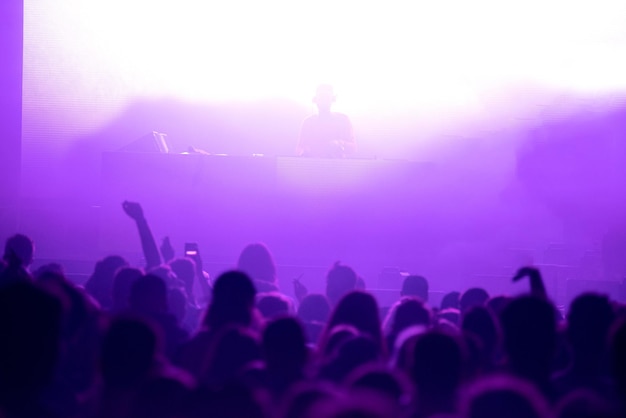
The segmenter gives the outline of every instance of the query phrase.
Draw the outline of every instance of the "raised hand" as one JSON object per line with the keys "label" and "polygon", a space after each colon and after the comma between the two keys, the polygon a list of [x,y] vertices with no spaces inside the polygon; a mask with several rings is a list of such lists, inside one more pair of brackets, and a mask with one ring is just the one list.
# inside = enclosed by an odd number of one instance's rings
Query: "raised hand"
{"label": "raised hand", "polygon": [[200,252],[200,251],[198,248],[196,255],[195,255],[191,257],[194,261],[196,266],[196,271],[197,271],[199,275],[201,275],[203,271],[203,264]]}
{"label": "raised hand", "polygon": [[137,221],[144,219],[143,211],[141,205],[136,202],[124,201],[122,205],[124,211],[128,216]]}
{"label": "raised hand", "polygon": [[519,269],[515,276],[513,277],[513,281],[516,282],[528,276],[530,282],[531,292],[532,295],[542,298],[547,298],[547,294],[543,280],[540,271],[535,267],[526,266]]}
{"label": "raised hand", "polygon": [[194,261],[196,270],[196,278],[198,281],[203,294],[202,303],[203,306],[208,303],[211,299],[212,295],[212,288],[210,282],[210,277],[208,273],[204,272],[203,266],[203,262],[201,257],[199,248],[198,247],[196,254],[188,257]]}
{"label": "raised hand", "polygon": [[160,251],[163,258],[164,262],[168,262],[174,259],[175,255],[175,252],[172,245],[171,244],[169,237],[165,236],[163,239],[160,247]]}
{"label": "raised hand", "polygon": [[124,201],[122,205],[124,212],[135,221],[139,232],[142,248],[146,262],[146,269],[149,270],[160,265],[161,263],[161,256],[147,221],[144,216],[142,208],[140,204],[135,202]]}
{"label": "raised hand", "polygon": [[303,276],[301,276],[293,280],[294,290],[294,294],[299,303],[300,302],[306,297],[308,293],[308,289],[301,283],[300,278]]}
{"label": "raised hand", "polygon": [[532,278],[541,277],[540,271],[535,267],[526,266],[519,269],[516,274],[513,278],[513,281],[516,282],[526,277]]}

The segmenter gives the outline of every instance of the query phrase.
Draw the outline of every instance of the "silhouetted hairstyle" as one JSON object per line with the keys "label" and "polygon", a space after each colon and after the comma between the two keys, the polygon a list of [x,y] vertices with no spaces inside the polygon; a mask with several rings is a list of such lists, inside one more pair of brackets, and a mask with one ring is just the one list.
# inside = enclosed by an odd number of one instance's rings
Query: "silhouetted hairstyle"
{"label": "silhouetted hairstyle", "polygon": [[352,291],[344,296],[336,306],[327,324],[323,339],[325,341],[328,334],[335,326],[343,324],[353,326],[358,330],[363,333],[370,336],[379,348],[381,354],[386,353],[386,347],[384,343],[382,333],[377,302],[373,296],[367,292],[357,291]]}
{"label": "silhouetted hairstyle", "polygon": [[113,303],[113,279],[118,269],[128,266],[128,262],[123,258],[119,256],[109,256],[97,262],[93,273],[87,281],[85,285],[85,288],[89,294],[95,298],[103,309],[107,310],[111,308]]}
{"label": "silhouetted hairstyle", "polygon": [[303,298],[298,308],[298,315],[300,319],[306,322],[315,321],[322,323],[326,323],[330,315],[330,305],[325,295],[319,294],[309,294]]}
{"label": "silhouetted hairstyle", "polygon": [[463,317],[461,327],[464,331],[469,332],[475,335],[479,338],[486,357],[485,359],[491,363],[495,362],[495,358],[497,351],[499,342],[501,337],[498,322],[489,309],[483,306],[475,306],[467,311]]}
{"label": "silhouetted hairstyle", "polygon": [[459,306],[461,313],[464,313],[472,307],[477,306],[482,306],[486,303],[489,298],[489,294],[485,290],[481,288],[470,288],[464,292],[461,296],[459,300]]}
{"label": "silhouetted hairstyle", "polygon": [[431,323],[431,313],[424,305],[421,298],[416,297],[403,297],[400,301],[396,302],[390,309],[384,322],[383,328],[388,338],[388,347],[391,349],[396,338],[403,330],[409,327],[419,325],[429,327]]}
{"label": "silhouetted hairstyle", "polygon": [[359,367],[366,364],[379,362],[381,359],[381,353],[377,343],[368,335],[360,335],[355,337],[350,337],[340,343],[335,352],[335,356],[320,369],[319,377],[338,383],[343,382],[351,373]]}
{"label": "silhouetted hairstyle", "polygon": [[8,238],[5,243],[3,259],[10,264],[11,260],[15,258],[15,259],[19,260],[21,266],[27,267],[32,263],[34,252],[34,245],[31,239],[25,235],[21,234],[17,234]]}
{"label": "silhouetted hairstyle", "polygon": [[304,377],[308,358],[308,351],[306,345],[306,341],[303,330],[297,319],[290,317],[283,317],[271,321],[266,327],[263,333],[262,340],[262,344],[264,356],[270,377],[271,388],[280,393],[286,390],[290,385]]}
{"label": "silhouetted hairstyle", "polygon": [[613,418],[618,416],[617,411],[609,404],[607,400],[599,396],[595,391],[588,389],[578,389],[563,397],[558,403],[556,407],[556,412],[555,416],[558,418]]}
{"label": "silhouetted hairstyle", "polygon": [[414,296],[420,298],[424,302],[428,302],[429,290],[429,286],[428,282],[424,277],[415,275],[410,275],[405,278],[402,285],[401,294],[403,296]]}
{"label": "silhouetted hairstyle", "polygon": [[501,322],[504,339],[504,347],[509,359],[510,366],[513,372],[532,381],[540,387],[545,396],[550,391],[547,385],[550,377],[556,344],[556,326],[553,306],[546,300],[530,296],[523,296],[517,298],[509,303],[504,310],[501,317]]}
{"label": "silhouetted hairstyle", "polygon": [[456,291],[453,291],[448,293],[443,297],[439,308],[443,310],[451,308],[455,309],[459,309],[459,305],[460,293]]}
{"label": "silhouetted hairstyle", "polygon": [[269,319],[281,316],[292,314],[292,308],[290,300],[285,296],[277,292],[269,292],[267,293],[259,294],[256,304],[257,309],[265,319]]}
{"label": "silhouetted hairstyle", "polygon": [[495,376],[478,381],[471,386],[466,394],[463,404],[463,416],[469,418],[549,418],[551,415],[546,401],[534,386],[525,381],[508,376]]}
{"label": "silhouetted hairstyle", "polygon": [[113,310],[120,311],[128,309],[130,305],[130,299],[131,289],[133,285],[139,278],[143,276],[143,273],[140,269],[131,267],[121,267],[116,273],[113,280],[113,287],[112,291],[113,303]]}
{"label": "silhouetted hairstyle", "polygon": [[463,366],[465,359],[465,352],[458,338],[448,333],[435,330],[430,330],[417,337],[413,350],[413,363],[411,369],[411,375],[417,388],[420,397],[449,398],[454,395],[461,382],[463,374]]}
{"label": "silhouetted hairstyle", "polygon": [[219,331],[211,343],[202,365],[202,370],[200,380],[203,384],[209,385],[211,387],[221,387],[237,380],[244,367],[252,362],[260,360],[262,356],[261,348],[256,335],[249,330],[237,325],[228,325]]}
{"label": "silhouetted hairstyle", "polygon": [[336,262],[328,272],[326,278],[326,295],[331,305],[332,306],[336,305],[343,296],[356,288],[357,282],[357,276],[353,269],[349,267]]}
{"label": "silhouetted hairstyle", "polygon": [[249,326],[252,320],[252,311],[255,302],[256,290],[251,280],[245,273],[238,271],[230,271],[220,275],[214,284],[212,301],[207,310],[204,321],[204,325],[214,331],[228,324],[235,324],[243,326]]}
{"label": "silhouetted hairstyle", "polygon": [[386,367],[376,364],[368,364],[357,369],[348,377],[347,382],[348,386],[357,389],[364,389],[373,391],[384,394],[400,404],[407,404],[410,391],[410,387],[405,380],[403,375],[394,370],[390,370]]}
{"label": "silhouetted hairstyle", "polygon": [[[237,269],[247,274],[252,280],[256,281],[269,283],[276,286],[276,267],[272,256],[268,248],[262,243],[249,244],[244,248],[239,257],[237,265]],[[277,289],[264,289],[257,289],[261,292],[275,290]]]}
{"label": "silhouetted hairstyle", "polygon": [[567,318],[568,327],[567,333],[574,352],[574,362],[594,361],[604,354],[607,347],[607,341],[609,330],[615,318],[615,314],[607,296],[591,293],[585,293],[575,298],[571,305]]}

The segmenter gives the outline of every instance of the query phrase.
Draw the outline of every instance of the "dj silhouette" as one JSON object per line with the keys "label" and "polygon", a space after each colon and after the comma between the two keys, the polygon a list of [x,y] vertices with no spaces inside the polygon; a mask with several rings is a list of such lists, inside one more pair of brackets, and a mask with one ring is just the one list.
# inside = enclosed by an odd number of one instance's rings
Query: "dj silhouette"
{"label": "dj silhouette", "polygon": [[296,151],[297,155],[309,157],[326,158],[343,158],[356,152],[356,145],[351,122],[345,114],[331,112],[331,107],[336,98],[334,94],[332,86],[324,84],[318,87],[313,101],[318,109],[318,114],[307,117],[302,124],[299,141]]}

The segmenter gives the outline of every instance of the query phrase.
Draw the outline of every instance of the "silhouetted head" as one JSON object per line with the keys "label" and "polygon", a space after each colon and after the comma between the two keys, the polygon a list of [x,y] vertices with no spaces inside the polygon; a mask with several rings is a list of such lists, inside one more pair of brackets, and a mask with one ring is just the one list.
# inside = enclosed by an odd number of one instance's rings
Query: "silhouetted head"
{"label": "silhouetted head", "polygon": [[238,271],[230,271],[220,275],[215,282],[213,289],[213,297],[204,320],[204,324],[214,331],[223,326],[229,324],[235,324],[243,326],[250,325],[252,318],[252,312],[255,302],[256,290],[251,280],[245,273]]}
{"label": "silhouetted head", "polygon": [[338,395],[335,389],[327,384],[318,382],[307,382],[294,385],[287,397],[284,415],[285,418],[314,418],[324,415],[320,413],[324,406],[333,403],[337,402]]}
{"label": "silhouetted head", "polygon": [[571,304],[567,319],[568,323],[568,336],[574,351],[575,362],[597,361],[601,355],[605,352],[609,330],[615,318],[614,311],[607,296],[590,293],[586,293],[577,297]]}
{"label": "silhouetted head", "polygon": [[360,291],[352,291],[344,296],[339,302],[335,308],[327,325],[327,330],[330,330],[336,326],[343,324],[353,326],[362,333],[370,336],[378,345],[382,354],[386,351],[383,342],[382,333],[377,302],[371,294]]}
{"label": "silhouetted head", "polygon": [[515,299],[508,304],[501,316],[501,322],[504,339],[504,347],[509,359],[510,364],[514,372],[538,383],[546,381],[549,377],[556,344],[556,326],[553,306],[545,300],[529,296],[523,296]]}
{"label": "silhouetted head", "polygon": [[219,331],[210,346],[202,368],[203,370],[201,380],[206,384],[212,387],[219,387],[225,384],[235,381],[246,366],[262,358],[262,352],[256,335],[249,330],[236,325],[229,325]]}
{"label": "silhouetted head", "polygon": [[34,244],[30,238],[22,234],[17,234],[7,238],[5,245],[3,259],[9,264],[16,263],[25,268],[29,266],[33,261],[34,249]]}
{"label": "silhouetted head", "polygon": [[33,273],[33,277],[37,280],[43,275],[49,274],[49,273],[64,277],[65,277],[65,271],[62,265],[58,263],[49,263],[41,266],[37,268],[35,272]]}
{"label": "silhouetted head", "polygon": [[410,393],[409,386],[405,380],[404,376],[396,371],[377,364],[367,364],[357,369],[348,377],[347,382],[348,386],[354,389],[377,392],[386,396],[392,399],[399,404],[405,404]]}
{"label": "silhouetted head", "polygon": [[329,331],[322,342],[320,349],[322,356],[328,358],[334,355],[339,346],[348,340],[361,334],[354,326],[342,324],[334,327]]}
{"label": "silhouetted head", "polygon": [[137,318],[120,317],[113,320],[103,339],[101,353],[101,366],[103,379],[107,386],[113,388],[128,388],[135,387],[148,378],[156,361],[159,345],[156,331],[147,323]]}
{"label": "silhouetted head", "polygon": [[527,382],[508,376],[495,376],[476,382],[467,392],[463,407],[463,416],[467,418],[547,418],[551,415],[546,401],[536,388]]}
{"label": "silhouetted head", "polygon": [[556,417],[561,418],[615,418],[617,415],[609,403],[593,391],[588,389],[579,389],[570,393],[560,400],[556,408]]}
{"label": "silhouetted head", "polygon": [[258,310],[266,320],[277,317],[291,314],[292,310],[291,301],[285,296],[277,292],[270,292],[268,293],[264,293],[259,295],[256,305]]}
{"label": "silhouetted head", "polygon": [[461,328],[465,331],[469,332],[477,336],[480,340],[487,360],[491,361],[495,360],[495,356],[498,346],[500,338],[499,324],[489,309],[483,306],[475,306],[467,311],[463,317]]}
{"label": "silhouetted head", "polygon": [[410,275],[405,278],[403,282],[401,292],[401,296],[414,296],[420,298],[424,302],[428,302],[428,296],[429,288],[428,281],[424,277],[415,275]]}
{"label": "silhouetted head", "polygon": [[184,284],[185,288],[188,292],[193,289],[193,286],[196,273],[196,268],[195,264],[193,260],[189,258],[177,258],[169,262],[169,266],[179,280]]}
{"label": "silhouetted head", "polygon": [[111,309],[113,299],[112,297],[113,281],[114,276],[118,269],[128,266],[128,262],[123,258],[119,256],[109,256],[98,262],[97,262],[93,273],[86,283],[85,287],[89,294],[95,298],[103,309]]}
{"label": "silhouetted head", "polygon": [[0,289],[0,402],[9,401],[26,396],[36,397],[39,392],[52,378],[57,360],[62,319],[62,306],[57,298],[27,282],[21,282],[8,285]]}
{"label": "silhouetted head", "polygon": [[459,305],[460,293],[455,291],[447,293],[444,297],[443,297],[440,305],[440,309],[443,310],[452,308],[453,309],[459,309]]}
{"label": "silhouetted head", "polygon": [[431,315],[430,310],[425,307],[422,299],[415,297],[404,297],[399,301],[395,303],[389,311],[386,319],[384,328],[386,332],[395,337],[406,328],[417,325],[428,327],[431,322]]}
{"label": "silhouetted head", "polygon": [[150,315],[168,313],[168,308],[167,288],[163,278],[149,274],[138,279],[132,284],[129,302],[131,310],[141,314]]}
{"label": "silhouetted head", "polygon": [[284,317],[272,321],[267,325],[263,333],[262,340],[262,344],[264,356],[268,370],[274,379],[274,383],[278,385],[278,389],[284,390],[288,385],[304,376],[304,371],[308,358],[308,351],[306,345],[306,341],[303,330],[299,322],[295,318],[289,317]]}
{"label": "silhouetted head", "polygon": [[357,275],[357,280],[355,285],[355,289],[357,290],[361,290],[365,291],[367,286],[366,287],[365,279],[362,277]]}
{"label": "silhouetted head", "polygon": [[129,265],[127,261],[123,257],[114,255],[112,256],[108,256],[96,263],[93,275],[99,278],[112,278],[119,268],[125,267]]}
{"label": "silhouetted head", "polygon": [[322,84],[317,87],[315,97],[314,95],[313,101],[316,105],[320,113],[326,113],[330,112],[331,106],[335,102],[336,98],[332,86],[328,84]]}
{"label": "silhouetted head", "polygon": [[114,276],[112,294],[113,298],[113,310],[120,311],[128,309],[130,305],[130,297],[131,289],[135,281],[142,277],[143,273],[140,269],[131,267],[121,267]]}
{"label": "silhouetted head", "polygon": [[381,358],[381,353],[377,343],[372,338],[367,335],[359,335],[361,336],[352,337],[342,342],[337,348],[334,356],[329,363],[322,368],[320,375],[325,378],[338,383],[342,382],[346,377],[359,367],[368,364],[378,362]]}
{"label": "silhouetted head", "polygon": [[319,294],[309,294],[303,298],[298,308],[298,317],[305,322],[315,322],[326,323],[330,314],[330,305],[325,295]]}
{"label": "silhouetted head", "polygon": [[168,264],[164,264],[153,268],[148,271],[147,274],[159,277],[163,280],[167,288],[182,287],[184,285],[182,281],[178,279],[178,278],[174,272]]}
{"label": "silhouetted head", "polygon": [[245,247],[241,253],[237,265],[237,269],[247,274],[252,280],[263,282],[267,282],[276,285],[276,267],[272,256],[266,245],[261,243],[254,243]]}
{"label": "silhouetted head", "polygon": [[406,329],[399,333],[395,339],[392,353],[391,364],[395,366],[396,368],[409,374],[411,366],[413,362],[413,352],[415,343],[420,335],[421,335],[428,330],[421,326],[414,326]]}
{"label": "silhouetted head", "polygon": [[411,369],[411,375],[418,390],[418,396],[423,398],[430,397],[437,399],[448,399],[454,397],[462,377],[465,354],[459,339],[447,333],[435,330],[430,330],[417,337],[413,350],[413,363]]}
{"label": "silhouetted head", "polygon": [[327,274],[326,281],[326,295],[331,306],[335,306],[344,295],[356,288],[357,276],[353,269],[347,266],[342,265],[338,262],[336,262]]}
{"label": "silhouetted head", "polygon": [[461,322],[461,312],[457,309],[452,308],[448,308],[437,312],[436,319],[438,324],[446,323],[452,326],[459,327]]}
{"label": "silhouetted head", "polygon": [[484,289],[480,288],[470,288],[462,294],[459,300],[459,307],[462,314],[463,314],[472,307],[477,306],[484,306],[489,298],[488,293]]}
{"label": "silhouetted head", "polygon": [[500,295],[501,296],[495,296],[491,298],[486,302],[486,306],[497,316],[495,317],[500,317],[505,308],[513,299],[513,297]]}

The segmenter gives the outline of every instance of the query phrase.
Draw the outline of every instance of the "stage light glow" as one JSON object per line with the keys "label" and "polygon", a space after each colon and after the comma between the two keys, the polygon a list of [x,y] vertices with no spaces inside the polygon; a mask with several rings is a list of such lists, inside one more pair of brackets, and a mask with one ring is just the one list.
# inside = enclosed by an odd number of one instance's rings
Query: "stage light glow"
{"label": "stage light glow", "polygon": [[[624,87],[624,81],[615,77],[626,65],[617,53],[623,50],[623,30],[619,28],[625,7],[618,1],[583,2],[555,1],[531,1],[516,5],[484,0],[466,2],[458,0],[437,3],[409,1],[374,2],[321,0],[314,2],[276,0],[264,2],[243,0],[224,2],[121,0],[100,1],[60,0],[26,1],[26,25],[27,57],[27,74],[43,65],[60,77],[78,76],[77,90],[93,94],[109,94],[112,101],[128,99],[137,95],[174,95],[193,100],[247,100],[270,96],[283,96],[307,102],[312,89],[321,79],[336,83],[346,105],[356,110],[374,110],[381,105],[378,95],[401,106],[438,104],[452,106],[485,87],[523,80],[549,83],[572,89],[587,89]],[[592,80],[603,79],[600,87]],[[61,90],[65,86],[54,83]]]}
{"label": "stage light glow", "polygon": [[[545,94],[518,96],[522,87],[592,96],[626,91],[626,4],[621,0],[576,1],[554,0],[531,0],[515,4],[491,0],[451,0],[440,2],[397,0],[375,2],[359,1],[241,0],[202,2],[194,0],[169,1],[157,0],[25,0],[24,55],[24,148],[27,167],[33,153],[65,150],[76,138],[104,127],[136,100],[170,98],[193,103],[246,103],[275,97],[310,107],[315,86],[322,82],[333,84],[338,95],[336,110],[350,114],[370,154],[404,157],[417,141],[427,141],[429,135],[448,129],[460,120],[485,119],[484,125],[526,117],[544,103]],[[398,137],[394,143],[378,142],[378,138]],[[489,98],[496,92],[499,99],[494,102]]]}

